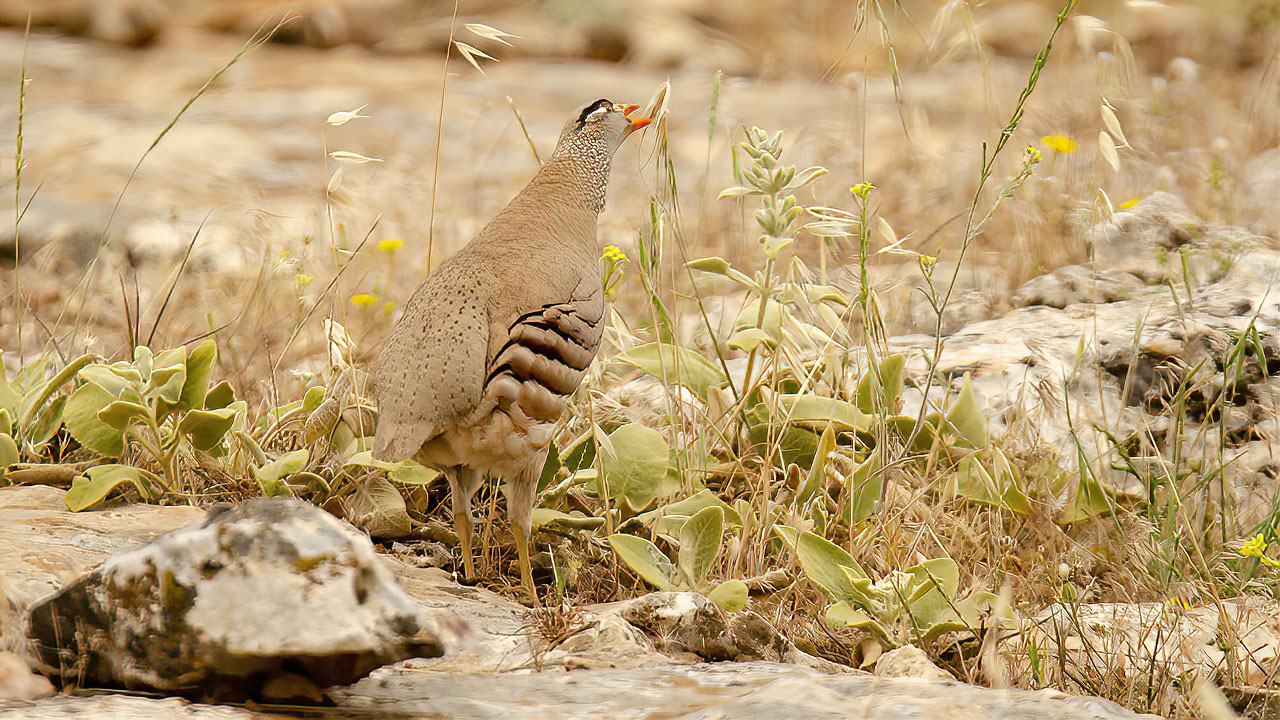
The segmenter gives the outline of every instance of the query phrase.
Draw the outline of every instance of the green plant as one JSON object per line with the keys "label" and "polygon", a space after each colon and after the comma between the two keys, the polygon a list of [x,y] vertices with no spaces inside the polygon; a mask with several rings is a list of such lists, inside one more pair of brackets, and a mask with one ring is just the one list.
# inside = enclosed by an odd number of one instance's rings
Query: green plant
{"label": "green plant", "polygon": [[54,395],[75,377],[80,370],[95,360],[93,355],[84,355],[64,367],[46,380],[50,357],[46,355],[38,358],[27,365],[10,380],[0,366],[0,470],[21,460],[24,455],[39,458],[61,425],[66,395]]}
{"label": "green plant", "polygon": [[779,536],[793,545],[805,576],[825,591],[835,602],[827,607],[825,615],[829,622],[859,628],[874,633],[879,640],[894,646],[909,642],[921,645],[931,642],[947,632],[964,631],[976,632],[981,626],[982,614],[992,609],[996,596],[990,592],[976,591],[962,598],[956,598],[959,587],[959,572],[956,563],[949,558],[931,559],[899,571],[891,571],[879,580],[872,580],[847,552],[814,533],[806,532],[798,533],[784,526],[776,526]]}
{"label": "green plant", "polygon": [[711,504],[686,517],[682,517],[678,528],[679,544],[677,562],[673,563],[653,542],[637,536],[619,533],[608,536],[608,542],[620,559],[645,580],[662,591],[693,591],[701,593],[726,610],[741,610],[747,604],[747,586],[741,580],[731,579],[712,586],[709,577],[722,550],[725,518],[725,509],[717,504]]}
{"label": "green plant", "polygon": [[218,352],[214,341],[208,339],[188,352],[182,347],[154,353],[144,345],[135,348],[133,360],[112,363],[96,362],[83,365],[76,374],[82,383],[67,398],[62,416],[69,433],[84,447],[104,458],[124,458],[135,447],[160,471],[114,464],[97,466],[76,481],[66,499],[69,509],[82,510],[106,496],[116,485],[127,481],[135,485],[145,498],[156,498],[161,493],[175,493],[181,486],[178,464],[181,456],[199,452],[220,456],[229,452],[225,440],[238,414],[246,412],[246,404],[235,401],[232,389],[225,382],[209,387]]}

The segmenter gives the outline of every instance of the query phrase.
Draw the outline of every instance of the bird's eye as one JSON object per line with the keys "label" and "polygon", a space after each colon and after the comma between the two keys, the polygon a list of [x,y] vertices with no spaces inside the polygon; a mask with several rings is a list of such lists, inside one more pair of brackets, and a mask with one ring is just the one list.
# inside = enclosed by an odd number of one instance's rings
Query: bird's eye
{"label": "bird's eye", "polygon": [[595,122],[600,120],[609,112],[609,108],[605,107],[601,107],[589,113],[584,120],[587,122]]}

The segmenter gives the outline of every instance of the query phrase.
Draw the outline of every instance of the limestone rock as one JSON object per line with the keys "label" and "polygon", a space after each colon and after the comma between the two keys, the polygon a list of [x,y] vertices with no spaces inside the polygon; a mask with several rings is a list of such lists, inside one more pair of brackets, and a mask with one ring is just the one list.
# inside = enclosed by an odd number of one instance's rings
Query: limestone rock
{"label": "limestone rock", "polygon": [[1060,308],[1079,303],[1104,303],[1127,299],[1146,285],[1143,281],[1131,273],[1103,269],[1094,271],[1083,265],[1068,265],[1031,279],[1015,290],[1013,294],[1013,304],[1018,307],[1038,305]]}
{"label": "limestone rock", "polygon": [[1071,664],[1138,678],[1166,672],[1175,677],[1207,677],[1227,686],[1265,687],[1272,681],[1280,664],[1280,611],[1275,602],[1254,599],[1245,601],[1223,601],[1220,607],[1181,608],[1167,603],[1099,603],[1074,606],[1055,605],[1045,610],[1037,619],[1033,629],[1019,638],[1018,643],[1039,642],[1041,647],[1055,648],[1061,641]]}
{"label": "limestone rock", "polygon": [[924,651],[912,645],[905,645],[883,653],[877,660],[874,673],[881,677],[908,677],[943,680],[955,680],[952,676],[934,664]]}
{"label": "limestone rock", "polygon": [[318,508],[292,499],[260,498],[233,507],[213,509],[202,522],[168,534],[137,550],[119,554],[31,608],[27,617],[38,671],[82,684],[252,696],[262,684],[287,672],[301,674],[319,687],[349,684],[381,665],[408,657],[439,655],[440,647],[434,635],[419,633],[418,610],[376,556],[367,538]]}

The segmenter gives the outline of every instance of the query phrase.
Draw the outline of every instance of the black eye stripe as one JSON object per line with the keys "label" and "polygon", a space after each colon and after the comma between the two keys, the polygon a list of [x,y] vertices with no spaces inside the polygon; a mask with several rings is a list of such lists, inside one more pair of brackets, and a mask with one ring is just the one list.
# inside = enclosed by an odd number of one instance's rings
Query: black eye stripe
{"label": "black eye stripe", "polygon": [[610,107],[614,104],[610,101],[602,98],[583,109],[578,118],[576,123],[581,124],[585,122],[586,118],[590,113],[603,107]]}

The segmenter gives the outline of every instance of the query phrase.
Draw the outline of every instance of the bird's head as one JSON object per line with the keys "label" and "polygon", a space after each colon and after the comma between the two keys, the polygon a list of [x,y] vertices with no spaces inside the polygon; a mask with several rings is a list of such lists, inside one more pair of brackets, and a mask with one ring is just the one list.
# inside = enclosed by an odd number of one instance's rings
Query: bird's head
{"label": "bird's head", "polygon": [[640,106],[617,104],[605,99],[600,99],[582,108],[566,123],[557,145],[557,152],[564,150],[593,154],[603,152],[610,158],[630,134],[650,123],[651,119],[634,115]]}

